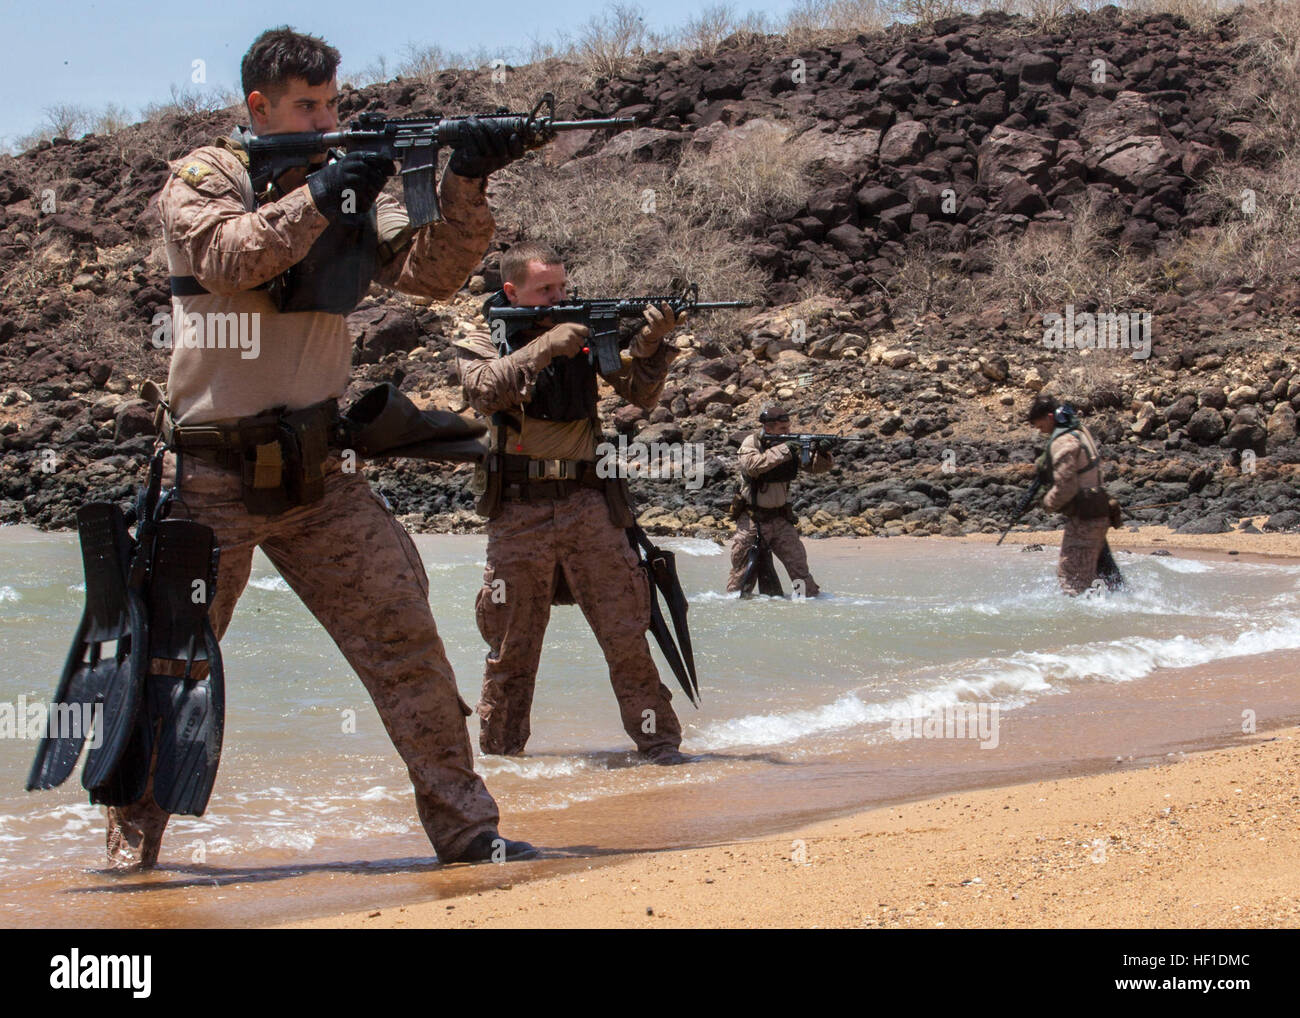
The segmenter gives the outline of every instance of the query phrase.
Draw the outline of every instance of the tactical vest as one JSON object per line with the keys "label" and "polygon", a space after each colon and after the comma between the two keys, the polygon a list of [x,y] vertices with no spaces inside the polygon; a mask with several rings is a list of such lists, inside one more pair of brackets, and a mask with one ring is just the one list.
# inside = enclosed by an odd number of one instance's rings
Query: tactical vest
{"label": "tactical vest", "polygon": [[[345,214],[332,221],[316,240],[304,258],[270,282],[268,289],[280,312],[317,312],[347,314],[354,310],[366,295],[378,269],[379,243],[377,213],[373,205],[365,214]],[[247,162],[244,140],[250,135],[246,128],[236,127],[227,146]],[[274,184],[266,193],[257,197],[258,205],[278,198]],[[340,157],[340,152],[330,152],[331,161]]]}
{"label": "tactical vest", "polygon": [[[536,377],[532,399],[522,407],[525,416],[546,421],[567,422],[597,418],[597,372],[587,356],[579,354],[571,357],[554,358]],[[512,327],[511,323],[497,321],[491,331],[491,337],[501,356],[517,351],[547,330],[536,327]],[[508,305],[508,300],[500,290],[483,304],[484,316],[490,307]]]}
{"label": "tactical vest", "polygon": [[1055,440],[1065,434],[1077,431],[1080,435],[1080,443],[1090,459],[1079,469],[1078,474],[1094,468],[1098,462],[1095,448],[1082,431],[1081,425],[1077,419],[1072,419],[1068,424],[1054,428],[1049,436],[1046,446],[1037,463],[1038,476],[1046,486],[1053,483],[1054,471],[1052,455],[1052,446]]}

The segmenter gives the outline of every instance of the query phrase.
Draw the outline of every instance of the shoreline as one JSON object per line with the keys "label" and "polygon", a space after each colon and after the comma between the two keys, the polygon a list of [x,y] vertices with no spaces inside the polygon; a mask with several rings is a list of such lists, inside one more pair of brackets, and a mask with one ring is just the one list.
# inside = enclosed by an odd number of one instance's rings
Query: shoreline
{"label": "shoreline", "polygon": [[973,928],[1208,928],[1241,927],[1300,928],[1300,874],[1291,861],[1300,831],[1295,790],[1300,771],[1300,727],[1289,725],[1251,735],[1244,745],[1194,751],[1152,766],[968,790],[818,821],[781,834],[687,849],[638,853],[552,875],[529,877],[539,863],[509,864],[486,889],[440,899],[281,924],[277,928],[399,929],[404,928]]}
{"label": "shoreline", "polygon": [[[1300,926],[1300,874],[1289,863],[1288,848],[1299,844],[1295,789],[1300,771],[1300,704],[1291,698],[1289,711],[1238,746],[1230,733],[1165,755],[1119,771],[1097,760],[1081,774],[1070,761],[1039,761],[1039,776],[973,781],[968,788],[828,814],[775,835],[731,838],[703,847],[620,853],[614,858],[514,864],[461,896],[331,915],[284,924],[292,928],[491,928],[886,927]],[[1212,559],[1269,560],[1300,558],[1300,534],[1179,535],[1159,526],[1110,531],[1112,546],[1135,554],[1164,549]],[[1196,831],[1174,816],[1190,844],[1147,871],[1139,864],[1151,841],[1143,831],[1156,825],[1144,803],[1156,801],[1158,816],[1175,794],[1214,781],[1217,797],[1196,802],[1187,810],[1208,823]],[[1232,810],[1236,790],[1222,791],[1230,775],[1267,746],[1285,748],[1284,781],[1267,787],[1268,814],[1253,807],[1244,822]],[[1069,890],[1004,892],[979,871],[1017,874],[1018,886],[1058,883]],[[1014,532],[1004,542],[1020,545],[1059,543],[1061,530]],[[1167,887],[1187,882],[1213,890],[1200,901],[1171,897]],[[1196,669],[1161,669],[1144,683],[1188,671],[1228,677],[1214,662]],[[1279,822],[1288,836],[1270,848],[1255,826]],[[1224,897],[1263,889],[1273,897],[1252,907]],[[1071,835],[1090,824],[1103,835],[1087,839],[1067,852]],[[879,898],[863,910],[846,890],[854,885]],[[1207,853],[1232,870],[1232,879],[1195,861]],[[1132,878],[1158,891],[1158,905],[1133,892]],[[1263,796],[1268,770],[1255,760],[1250,770]],[[945,540],[992,544],[997,535],[975,534]],[[1281,670],[1294,675],[1295,655],[1265,655],[1282,659]],[[1094,861],[1096,856],[1124,861],[1108,869]],[[962,834],[978,818],[977,835]],[[934,825],[960,821],[961,829]]]}
{"label": "shoreline", "polygon": [[[1300,559],[1300,532],[1270,532],[1246,533],[1239,530],[1207,535],[1181,534],[1163,525],[1144,524],[1109,531],[1107,539],[1112,548],[1138,553],[1160,550],[1193,552],[1219,558],[1229,555],[1246,559]],[[801,533],[803,539],[814,543],[931,540],[955,543],[996,544],[999,534],[974,533],[951,536],[935,534],[910,534],[887,537],[883,535],[825,535]],[[1063,531],[1059,528],[1032,531],[1018,530],[1008,534],[1003,544],[1021,546],[1030,544],[1059,545]],[[0,523],[0,534],[19,534],[25,537],[65,536],[75,539],[75,529],[43,529],[30,523]],[[653,538],[710,540],[724,548],[729,545],[731,533],[698,538],[686,529],[662,533],[648,528],[647,533]],[[413,536],[486,536],[481,527],[473,530],[431,530],[408,528]],[[1252,520],[1257,525],[1267,518],[1260,516]]]}
{"label": "shoreline", "polygon": [[[857,859],[848,883],[871,888],[883,878],[858,851],[861,840],[930,831],[924,810],[944,801],[957,817],[987,795],[1034,795],[1015,809],[1029,815],[1040,798],[1049,802],[1037,823],[1048,828],[1062,818],[1054,804],[1061,786],[1092,778],[1118,780],[1164,761],[1259,741],[1240,734],[1243,706],[1258,715],[1258,727],[1296,740],[1300,714],[1294,678],[1298,653],[1286,649],[1179,668],[1161,667],[1134,682],[1095,681],[1004,712],[999,752],[987,754],[967,740],[866,743],[817,755],[709,752],[686,782],[577,802],[560,809],[511,808],[501,832],[542,846],[545,859],[507,866],[438,866],[418,830],[365,847],[341,845],[307,857],[291,852],[242,865],[171,857],[153,874],[109,882],[96,874],[47,882],[51,894],[73,890],[111,898],[114,922],[131,926],[392,926],[503,925],[665,925],[864,925],[868,917],[833,910],[839,894],[832,886],[809,887],[801,911],[763,912],[785,885],[756,887],[750,912],[733,915],[705,907],[731,852],[766,873],[771,860],[752,846],[785,846],[784,863],[774,871],[784,881],[793,842],[837,838],[834,851]],[[682,892],[683,880],[700,885],[670,910],[652,905],[654,917],[611,911],[613,899],[626,900],[626,890],[611,889],[598,910],[566,920],[576,883],[549,910],[531,911],[533,895],[571,877],[583,890],[608,870],[618,870],[642,887],[661,876],[664,894]],[[901,866],[963,853],[961,843],[912,841]],[[845,836],[900,810],[912,819],[899,831]],[[84,925],[86,913],[67,898],[49,925]],[[854,540],[823,546],[827,557],[881,554]],[[1289,910],[1295,897],[1284,897],[1280,911],[1250,921],[1299,924]],[[1091,913],[1047,913],[1043,923],[1092,924]],[[1000,913],[934,921],[1014,925]],[[1106,801],[1097,791],[1074,797],[1076,812]],[[1191,557],[1226,560],[1226,550],[1174,549]],[[510,913],[473,911],[488,900],[510,902]],[[1273,549],[1243,552],[1238,560],[1279,558]],[[1295,812],[1295,803],[1282,801],[1269,813]],[[1040,835],[1021,834],[1022,855]],[[1156,884],[1138,883],[1138,897],[1144,900]],[[924,902],[925,883],[905,891]],[[1024,532],[1015,543],[1035,543],[1038,533]],[[1159,547],[1160,535],[1147,532],[1148,546]],[[1256,865],[1248,851],[1240,867]],[[1288,757],[1291,779],[1300,768]],[[1131,923],[1150,924],[1136,912]]]}

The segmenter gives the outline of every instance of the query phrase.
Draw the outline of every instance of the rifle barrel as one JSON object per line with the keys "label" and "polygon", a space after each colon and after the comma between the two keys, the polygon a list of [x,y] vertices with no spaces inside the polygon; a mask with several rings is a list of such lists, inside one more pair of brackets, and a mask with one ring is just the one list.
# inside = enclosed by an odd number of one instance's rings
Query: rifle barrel
{"label": "rifle barrel", "polygon": [[553,121],[547,126],[554,130],[566,130],[616,128],[631,126],[636,123],[635,118],[625,117],[575,121]]}

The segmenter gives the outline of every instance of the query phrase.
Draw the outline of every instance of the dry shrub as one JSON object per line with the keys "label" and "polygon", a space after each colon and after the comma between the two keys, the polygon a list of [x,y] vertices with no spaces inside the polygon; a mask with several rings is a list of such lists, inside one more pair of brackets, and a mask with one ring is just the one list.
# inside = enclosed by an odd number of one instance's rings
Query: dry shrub
{"label": "dry shrub", "polygon": [[1217,167],[1202,183],[1200,199],[1216,214],[1217,226],[1198,231],[1181,242],[1166,266],[1166,275],[1176,284],[1190,278],[1205,286],[1235,285],[1244,282],[1260,286],[1292,274],[1300,246],[1300,2],[1290,0],[1247,7],[1241,16],[1238,44],[1233,56],[1237,74],[1222,107],[1243,134],[1242,161]]}
{"label": "dry shrub", "polygon": [[554,94],[558,107],[574,102],[584,90],[586,83],[581,67],[573,62],[555,59],[545,61],[498,68],[495,77],[490,68],[476,77],[469,86],[469,103],[476,111],[487,112],[502,108],[514,112],[530,112],[545,92]]}
{"label": "dry shrub", "polygon": [[226,110],[233,106],[242,106],[244,99],[227,89],[210,88],[204,89],[181,89],[173,84],[170,88],[170,102],[145,105],[142,110],[142,117],[148,121],[161,121],[176,117],[194,117]]}
{"label": "dry shrub", "polygon": [[1056,352],[1054,357],[1056,369],[1047,390],[1073,403],[1078,409],[1091,413],[1107,407],[1123,406],[1125,390],[1132,388],[1127,383],[1144,362],[1135,361],[1128,350],[1103,348],[1078,350],[1068,349]]}
{"label": "dry shrub", "polygon": [[878,0],[798,0],[787,14],[779,30],[793,45],[810,46],[832,41],[841,41],[859,34],[869,34],[881,31],[891,19],[885,6]]}
{"label": "dry shrub", "polygon": [[538,240],[554,245],[566,258],[572,282],[584,293],[599,294],[661,292],[674,277],[698,284],[704,299],[747,299],[760,294],[763,276],[750,261],[746,245],[733,237],[706,197],[675,182],[665,168],[652,164],[627,164],[621,161],[584,161],[583,167],[556,172],[531,159],[513,170],[504,184],[505,200],[496,202],[502,227],[521,240]]}
{"label": "dry shrub", "polygon": [[1184,18],[1194,28],[1203,28],[1216,21],[1225,14],[1243,5],[1240,0],[1130,0],[1121,6],[1138,14],[1170,14]]}
{"label": "dry shrub", "polygon": [[1166,271],[1176,282],[1189,274],[1205,287],[1244,283],[1260,286],[1293,273],[1291,268],[1300,252],[1300,152],[1293,152],[1265,169],[1241,165],[1220,167],[1208,176],[1202,189],[1220,215],[1217,227],[1198,232],[1183,240],[1172,254]]}
{"label": "dry shrub", "polygon": [[566,255],[574,282],[584,290],[634,293],[660,289],[674,277],[697,283],[705,299],[752,299],[761,292],[763,275],[751,262],[744,232],[764,216],[786,216],[805,201],[812,184],[802,149],[771,132],[753,136],[742,146],[716,146],[712,154],[685,153],[674,170],[659,164],[593,158],[555,170],[534,159],[512,165],[500,177],[505,200],[495,201],[502,227],[517,238],[550,242]]}
{"label": "dry shrub", "polygon": [[1104,309],[1125,308],[1148,293],[1144,265],[1131,252],[1121,249],[1110,239],[1119,224],[1111,215],[1100,212],[1092,202],[1081,201],[1075,208],[1071,219],[1058,230],[1008,235],[995,239],[991,250],[992,272],[980,285],[981,299],[991,306],[1013,307],[1020,311],[1044,312],[1058,309],[1071,302],[1078,307],[1093,304]]}
{"label": "dry shrub", "polygon": [[1248,7],[1242,16],[1237,51],[1234,56],[1237,75],[1225,104],[1226,112],[1246,123],[1248,147],[1277,158],[1286,155],[1300,142],[1300,1],[1288,1]]}
{"label": "dry shrub", "polygon": [[936,248],[926,237],[909,242],[902,265],[888,280],[887,291],[896,315],[901,311],[918,317],[932,311],[944,314],[969,309],[976,298],[975,286],[969,274],[959,268],[952,252]]}
{"label": "dry shrub", "polygon": [[923,25],[929,25],[939,20],[961,16],[972,11],[978,6],[970,0],[888,0],[886,9],[900,21]]}
{"label": "dry shrub", "polygon": [[649,40],[642,9],[634,4],[616,2],[608,5],[601,14],[590,19],[577,36],[576,51],[591,78],[611,78],[617,76],[644,53]]}
{"label": "dry shrub", "polygon": [[813,186],[805,148],[776,131],[752,133],[742,144],[716,146],[706,154],[689,151],[685,153],[673,178],[677,186],[688,191],[701,206],[709,208],[712,215],[729,226],[744,227],[760,217],[782,218],[796,211],[807,199]]}
{"label": "dry shrub", "polygon": [[769,29],[765,14],[753,12],[740,16],[730,4],[724,3],[706,7],[688,21],[685,26],[673,35],[673,45],[675,49],[707,55],[716,53],[724,41],[734,36],[738,36],[747,41],[766,35]]}

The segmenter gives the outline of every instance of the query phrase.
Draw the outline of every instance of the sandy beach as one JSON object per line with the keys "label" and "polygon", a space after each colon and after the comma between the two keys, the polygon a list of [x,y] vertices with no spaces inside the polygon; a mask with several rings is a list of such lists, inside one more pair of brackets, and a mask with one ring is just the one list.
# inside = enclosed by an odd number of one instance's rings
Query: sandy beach
{"label": "sandy beach", "polygon": [[[1039,756],[1040,777],[990,771],[961,783],[981,786],[807,823],[779,833],[737,838],[700,847],[621,851],[582,860],[571,857],[476,869],[473,887],[441,898],[296,922],[295,927],[328,928],[1300,928],[1300,729],[1294,657],[1271,654],[1237,684],[1271,698],[1272,729],[1248,733],[1222,732],[1214,749],[1188,745],[1145,758],[1122,755],[1100,758],[1109,745],[1099,734],[1087,763],[1062,769]],[[1209,556],[1300,557],[1300,535],[1238,533],[1192,537],[1148,527],[1112,533],[1112,545],[1139,554],[1163,547]],[[1153,675],[1145,693],[1120,694],[1147,701],[1144,717],[1160,696],[1181,695],[1177,709],[1191,711],[1208,699],[1233,704],[1228,671],[1207,666],[1180,687]],[[1007,538],[1017,544],[1059,542],[1059,532],[1022,532]]]}
{"label": "sandy beach", "polygon": [[1180,756],[1154,767],[944,796],[809,826],[787,836],[681,851],[634,855],[618,863],[536,880],[519,879],[546,863],[502,867],[497,886],[471,895],[296,924],[316,928],[699,928],[1263,928],[1300,927],[1300,869],[1294,861],[1300,830],[1300,727],[1251,736],[1246,745]]}

